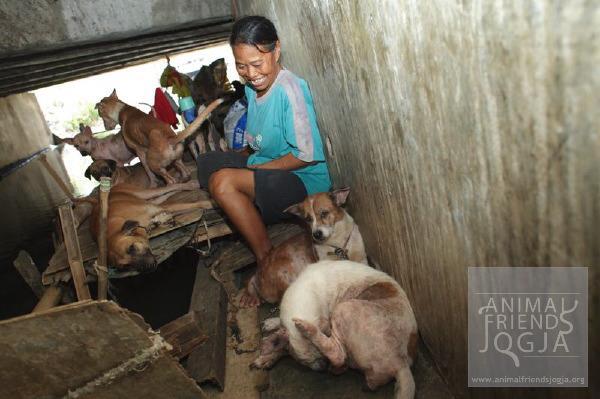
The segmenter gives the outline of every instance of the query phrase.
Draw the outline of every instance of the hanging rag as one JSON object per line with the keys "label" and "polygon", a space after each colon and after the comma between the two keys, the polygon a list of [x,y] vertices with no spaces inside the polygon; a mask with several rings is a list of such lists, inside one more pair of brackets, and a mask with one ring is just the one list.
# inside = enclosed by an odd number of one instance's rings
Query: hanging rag
{"label": "hanging rag", "polygon": [[175,129],[177,128],[178,121],[175,113],[169,101],[163,92],[160,88],[156,88],[155,92],[154,105],[154,109],[156,113],[156,117],[162,121],[170,125]]}

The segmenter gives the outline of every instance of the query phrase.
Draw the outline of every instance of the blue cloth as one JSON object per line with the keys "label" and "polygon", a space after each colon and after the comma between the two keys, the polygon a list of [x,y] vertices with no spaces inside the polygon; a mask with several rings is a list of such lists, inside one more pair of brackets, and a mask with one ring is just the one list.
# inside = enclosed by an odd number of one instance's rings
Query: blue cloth
{"label": "blue cloth", "polygon": [[256,93],[249,85],[245,88],[248,105],[246,132],[246,139],[249,145],[255,152],[249,157],[247,165],[253,165],[265,163],[282,157],[291,152],[297,158],[303,161],[315,163],[292,172],[300,178],[305,186],[308,194],[329,191],[331,187],[331,182],[324,154],[322,142],[316,121],[316,117],[312,98],[306,82],[287,70],[281,70],[269,90],[260,98],[256,98]]}

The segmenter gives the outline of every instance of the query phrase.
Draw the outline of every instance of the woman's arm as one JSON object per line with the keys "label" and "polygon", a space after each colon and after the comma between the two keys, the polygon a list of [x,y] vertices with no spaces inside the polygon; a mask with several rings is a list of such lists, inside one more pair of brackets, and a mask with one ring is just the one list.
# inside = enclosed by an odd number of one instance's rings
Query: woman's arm
{"label": "woman's arm", "polygon": [[292,153],[289,153],[284,156],[262,164],[249,165],[248,168],[257,169],[275,169],[292,171],[312,164],[312,162],[306,162],[299,159],[295,157]]}

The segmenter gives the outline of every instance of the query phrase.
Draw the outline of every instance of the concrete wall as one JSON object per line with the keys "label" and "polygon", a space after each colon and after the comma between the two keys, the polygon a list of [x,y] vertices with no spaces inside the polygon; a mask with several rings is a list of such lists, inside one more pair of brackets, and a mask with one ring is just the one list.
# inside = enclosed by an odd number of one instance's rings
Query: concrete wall
{"label": "concrete wall", "polygon": [[[467,266],[590,266],[590,376],[598,375],[600,259],[600,121],[598,107],[600,96],[599,52],[600,15],[599,2],[576,0],[562,2],[536,1],[436,0],[342,1],[325,0],[275,2],[263,0],[238,1],[241,15],[262,14],[274,20],[281,34],[284,65],[308,81],[315,99],[322,135],[332,142],[333,154],[329,159],[336,186],[353,186],[350,208],[361,227],[370,256],[405,287],[416,310],[422,336],[453,391],[459,396],[502,397],[566,397],[565,391],[468,391],[466,352]],[[589,393],[569,390],[569,397]]]}
{"label": "concrete wall", "polygon": [[[37,157],[27,164],[0,180],[0,243],[0,273],[4,272],[5,264],[11,265],[12,259],[20,249],[24,249],[38,239],[49,238],[52,230],[52,220],[55,216],[54,207],[68,198],[59,188]],[[51,134],[34,94],[26,93],[0,98],[0,167],[33,154],[51,144]],[[59,151],[51,150],[46,153],[48,161],[67,183],[69,181]]]}
{"label": "concrete wall", "polygon": [[214,17],[223,17],[231,14],[230,1],[214,0],[55,0],[50,1],[28,0],[0,2],[0,53],[13,51],[34,49],[87,40],[98,40],[111,35],[127,33],[172,26]]}
{"label": "concrete wall", "polygon": [[36,98],[34,94],[25,93],[6,97],[0,97],[0,168],[20,159],[25,158],[46,147],[52,143],[52,137]]}

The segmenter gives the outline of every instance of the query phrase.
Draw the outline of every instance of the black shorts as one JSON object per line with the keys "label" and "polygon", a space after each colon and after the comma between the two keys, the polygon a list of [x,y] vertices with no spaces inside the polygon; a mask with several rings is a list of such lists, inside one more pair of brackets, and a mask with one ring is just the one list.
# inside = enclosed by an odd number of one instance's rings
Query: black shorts
{"label": "black shorts", "polygon": [[198,179],[201,187],[207,189],[210,176],[215,172],[224,168],[239,168],[253,171],[255,179],[255,203],[266,225],[276,223],[291,218],[291,215],[284,212],[288,207],[304,200],[307,195],[306,189],[300,178],[293,173],[285,170],[263,169],[251,169],[246,167],[248,156],[235,152],[208,152],[199,156],[197,160]]}

